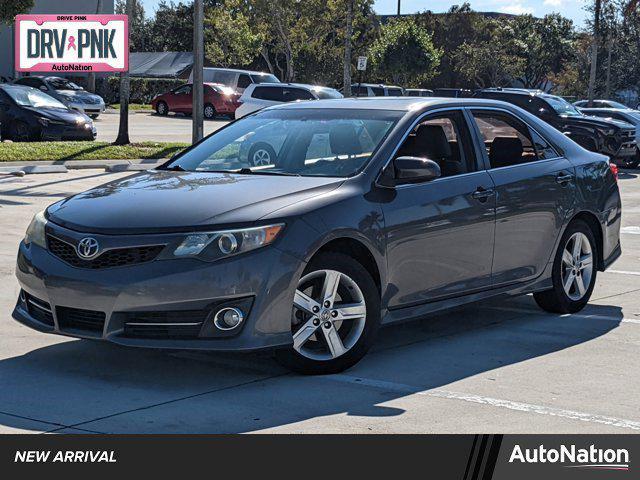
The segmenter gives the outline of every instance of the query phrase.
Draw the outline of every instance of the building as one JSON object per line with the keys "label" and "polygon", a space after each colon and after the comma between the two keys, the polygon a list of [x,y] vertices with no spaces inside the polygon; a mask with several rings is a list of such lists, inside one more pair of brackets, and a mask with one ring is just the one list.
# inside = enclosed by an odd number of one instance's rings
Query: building
{"label": "building", "polygon": [[[102,8],[100,12],[97,12],[98,0],[35,0],[34,8],[28,13],[35,14],[94,14],[98,13],[107,14],[114,14],[114,0],[101,0]],[[0,26],[0,77],[11,79],[15,78],[14,65],[14,39],[13,34],[14,28],[11,26]]]}

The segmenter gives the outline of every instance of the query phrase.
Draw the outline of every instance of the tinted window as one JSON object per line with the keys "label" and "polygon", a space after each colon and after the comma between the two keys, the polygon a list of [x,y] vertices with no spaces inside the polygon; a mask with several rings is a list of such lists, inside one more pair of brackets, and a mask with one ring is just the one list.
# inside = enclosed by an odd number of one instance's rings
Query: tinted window
{"label": "tinted window", "polygon": [[214,70],[211,74],[211,83],[219,83],[231,87],[235,87],[236,74],[237,73],[223,70]]}
{"label": "tinted window", "polygon": [[384,96],[384,88],[380,87],[370,87],[372,91],[374,96]]}
{"label": "tinted window", "polygon": [[365,86],[353,86],[351,87],[352,95],[357,96],[368,96],[368,88]]}
{"label": "tinted window", "polygon": [[253,92],[251,96],[254,98],[265,100],[281,102],[286,101],[284,100],[283,89],[280,87],[256,87]]}
{"label": "tinted window", "polygon": [[388,96],[403,96],[403,93],[401,89],[395,88],[389,88],[388,90],[387,88],[388,94]]}
{"label": "tinted window", "polygon": [[[404,112],[371,110],[319,109],[283,109],[272,111],[263,111],[240,120],[220,130],[169,164],[169,168],[177,165],[188,171],[211,171],[234,172],[242,168],[249,168],[257,174],[344,177],[354,174],[366,165],[374,152]],[[278,154],[273,164],[257,166],[250,164],[248,157],[254,145],[269,143]]]}
{"label": "tinted window", "polygon": [[443,115],[433,116],[422,122],[411,132],[399,150],[396,156],[411,156],[430,159],[436,162],[440,166],[442,177],[446,177],[476,171],[476,162],[472,147],[470,135],[465,121],[461,112],[453,112]]}
{"label": "tinted window", "polygon": [[[489,159],[491,168],[497,168],[531,162],[539,159],[530,131],[526,125],[511,115],[503,113],[484,111],[473,111],[473,116],[482,135]],[[539,138],[541,151],[545,152],[544,140]],[[548,155],[552,152],[548,152],[544,155]]]}
{"label": "tinted window", "polygon": [[245,89],[246,88],[252,83],[251,78],[246,74],[241,74],[238,79],[238,83],[236,87]]}
{"label": "tinted window", "polygon": [[307,90],[302,89],[298,88],[284,88],[284,101],[287,102],[299,100],[312,100],[316,98]]}
{"label": "tinted window", "polygon": [[35,88],[39,88],[43,84],[42,80],[34,78],[25,77],[20,79],[15,82],[17,84],[28,86]]}
{"label": "tinted window", "polygon": [[186,85],[174,90],[174,94],[179,95],[186,95],[191,94],[192,88],[192,86],[190,85]]}

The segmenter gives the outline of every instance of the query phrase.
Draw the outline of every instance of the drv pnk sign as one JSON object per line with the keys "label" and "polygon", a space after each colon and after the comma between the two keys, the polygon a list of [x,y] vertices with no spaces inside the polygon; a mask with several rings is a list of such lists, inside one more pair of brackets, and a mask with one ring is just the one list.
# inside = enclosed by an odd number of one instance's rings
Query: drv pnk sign
{"label": "drv pnk sign", "polygon": [[16,19],[15,40],[15,70],[22,72],[118,72],[128,70],[129,45],[128,20],[127,15],[18,15]]}

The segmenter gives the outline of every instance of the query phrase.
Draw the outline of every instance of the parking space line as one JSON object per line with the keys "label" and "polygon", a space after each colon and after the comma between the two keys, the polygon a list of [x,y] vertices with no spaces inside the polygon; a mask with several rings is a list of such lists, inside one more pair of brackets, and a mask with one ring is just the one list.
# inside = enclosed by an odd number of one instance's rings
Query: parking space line
{"label": "parking space line", "polygon": [[595,414],[512,401],[440,389],[424,390],[410,385],[371,379],[343,374],[326,376],[326,379],[349,384],[365,386],[405,394],[409,394],[457,400],[523,412],[569,419],[612,426],[634,430],[640,430],[640,422]]}
{"label": "parking space line", "polygon": [[[609,321],[619,323],[640,324],[640,319],[626,318],[621,318],[609,316],[593,314],[565,314],[561,315],[557,315],[556,318],[571,318],[591,320],[596,320]],[[491,309],[505,312],[520,313],[532,315],[545,315],[545,313],[523,308],[511,307],[484,307]]]}

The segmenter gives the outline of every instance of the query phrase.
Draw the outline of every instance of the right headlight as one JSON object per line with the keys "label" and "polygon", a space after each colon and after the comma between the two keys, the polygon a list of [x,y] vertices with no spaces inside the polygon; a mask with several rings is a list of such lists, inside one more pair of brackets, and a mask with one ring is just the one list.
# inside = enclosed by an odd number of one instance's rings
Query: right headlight
{"label": "right headlight", "polygon": [[177,257],[190,257],[199,256],[206,260],[214,260],[250,251],[270,244],[275,240],[285,225],[281,223],[272,225],[242,229],[211,232],[196,233],[188,235],[178,246],[172,254]]}
{"label": "right headlight", "polygon": [[33,243],[42,247],[42,248],[46,248],[46,239],[45,228],[47,223],[47,219],[45,217],[44,210],[35,215],[32,220],[27,229],[24,240],[24,243],[28,246]]}

